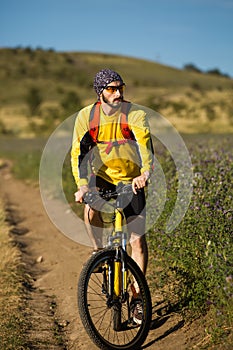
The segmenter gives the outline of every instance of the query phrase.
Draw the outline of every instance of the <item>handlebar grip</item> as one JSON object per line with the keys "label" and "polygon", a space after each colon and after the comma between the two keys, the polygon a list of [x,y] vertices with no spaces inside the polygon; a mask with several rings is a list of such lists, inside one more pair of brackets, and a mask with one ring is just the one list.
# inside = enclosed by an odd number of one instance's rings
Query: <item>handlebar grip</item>
{"label": "handlebar grip", "polygon": [[94,198],[95,200],[98,194],[90,191],[86,192],[83,196],[83,199],[86,204],[90,204],[94,202]]}
{"label": "handlebar grip", "polygon": [[[102,203],[106,200],[110,200],[112,198],[116,198],[117,196],[131,194],[133,193],[132,186],[131,184],[123,184],[122,182],[118,184],[116,188],[116,191],[112,192],[104,192],[90,191],[86,192],[83,196],[84,203],[85,203],[93,207],[94,204],[99,203],[97,202],[104,204]],[[140,191],[140,188],[139,190],[136,191]]]}
{"label": "handlebar grip", "polygon": [[100,210],[105,202],[105,201],[100,195],[98,192],[94,192],[88,191],[88,193],[87,191],[83,197],[84,203],[89,205],[92,208],[98,210]]}

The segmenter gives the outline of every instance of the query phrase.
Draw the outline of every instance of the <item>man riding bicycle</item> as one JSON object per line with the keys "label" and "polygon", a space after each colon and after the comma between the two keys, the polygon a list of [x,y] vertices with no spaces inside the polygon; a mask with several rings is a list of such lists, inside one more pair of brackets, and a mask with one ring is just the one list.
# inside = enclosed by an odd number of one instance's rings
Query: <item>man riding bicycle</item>
{"label": "man riding bicycle", "polygon": [[[145,234],[145,196],[144,189],[152,171],[153,163],[153,150],[151,142],[150,133],[146,112],[138,105],[124,101],[123,95],[125,84],[121,76],[115,71],[108,69],[103,69],[97,73],[94,79],[94,88],[98,98],[97,102],[82,109],[77,116],[74,128],[72,149],[71,154],[72,170],[78,189],[75,195],[76,202],[82,203],[84,194],[92,188],[103,190],[115,190],[118,182],[132,183],[133,196],[131,201],[124,209],[132,252],[132,257],[137,263],[145,275],[148,261],[148,252]],[[102,248],[102,223],[97,210],[91,209],[86,203],[84,211],[84,219],[95,250]],[[91,174],[87,175],[90,163]]]}

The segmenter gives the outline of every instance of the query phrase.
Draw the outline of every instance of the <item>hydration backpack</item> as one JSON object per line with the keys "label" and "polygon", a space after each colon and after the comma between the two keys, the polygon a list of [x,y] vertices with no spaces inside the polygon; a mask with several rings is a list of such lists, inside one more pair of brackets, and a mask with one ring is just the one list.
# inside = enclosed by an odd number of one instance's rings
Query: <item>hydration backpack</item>
{"label": "hydration backpack", "polygon": [[100,142],[108,145],[106,149],[106,153],[108,154],[111,150],[113,146],[120,145],[126,143],[126,142],[135,141],[135,138],[133,133],[130,129],[128,123],[128,113],[130,109],[131,105],[131,103],[129,102],[123,101],[121,108],[121,112],[120,123],[121,131],[124,138],[123,140],[109,141],[98,141],[99,126],[100,120],[100,108],[101,102],[97,101],[93,106],[90,113],[89,126],[89,133],[94,143],[96,143]]}

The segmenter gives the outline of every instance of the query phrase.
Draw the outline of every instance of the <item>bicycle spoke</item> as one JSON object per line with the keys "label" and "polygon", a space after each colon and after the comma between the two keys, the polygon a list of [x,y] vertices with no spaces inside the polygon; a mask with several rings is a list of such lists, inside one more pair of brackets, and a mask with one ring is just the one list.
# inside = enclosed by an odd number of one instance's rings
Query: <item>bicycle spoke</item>
{"label": "bicycle spoke", "polygon": [[[143,342],[149,330],[151,316],[150,311],[151,306],[149,290],[143,275],[138,267],[131,258],[127,257],[126,264],[128,269],[126,301],[122,299],[121,294],[117,300],[113,296],[109,296],[108,275],[104,268],[100,274],[95,272],[97,266],[108,264],[114,266],[115,253],[112,249],[111,251],[104,251],[92,258],[80,278],[79,291],[79,309],[82,320],[88,333],[92,339],[100,348],[112,350],[121,349],[137,349]],[[140,286],[140,290],[143,297],[143,304],[146,312],[143,318],[142,325],[135,325],[129,308],[133,295],[131,285],[135,282]]]}

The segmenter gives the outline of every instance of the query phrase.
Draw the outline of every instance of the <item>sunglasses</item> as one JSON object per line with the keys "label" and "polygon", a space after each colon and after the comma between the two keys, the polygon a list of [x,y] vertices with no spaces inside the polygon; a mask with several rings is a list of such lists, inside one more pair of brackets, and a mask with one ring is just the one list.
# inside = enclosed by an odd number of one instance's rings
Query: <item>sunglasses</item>
{"label": "sunglasses", "polygon": [[104,88],[106,90],[110,93],[112,94],[118,91],[121,93],[123,93],[125,86],[125,84],[118,86],[108,86]]}

